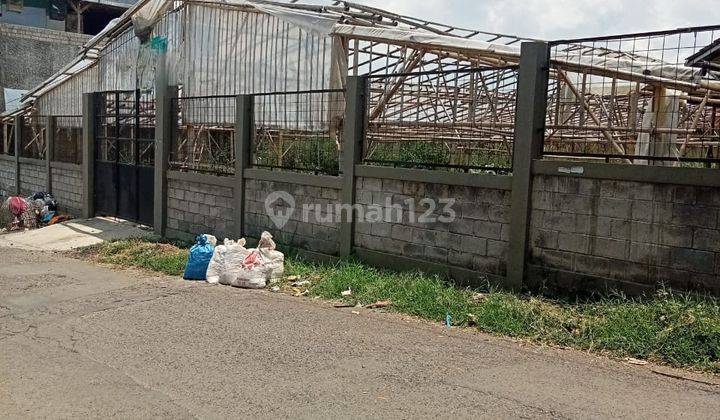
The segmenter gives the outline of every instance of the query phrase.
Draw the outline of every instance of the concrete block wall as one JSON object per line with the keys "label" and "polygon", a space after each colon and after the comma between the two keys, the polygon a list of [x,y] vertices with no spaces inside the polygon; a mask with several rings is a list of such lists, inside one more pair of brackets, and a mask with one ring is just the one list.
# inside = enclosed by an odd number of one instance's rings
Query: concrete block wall
{"label": "concrete block wall", "polygon": [[52,182],[51,187],[52,193],[58,203],[59,210],[70,214],[77,217],[81,215],[83,203],[82,190],[82,177],[80,165],[74,165],[66,164],[58,165],[53,162],[51,169],[51,178]]}
{"label": "concrete block wall", "polygon": [[19,171],[20,175],[20,189],[21,195],[26,196],[33,194],[36,192],[46,191],[47,174],[44,160],[32,160],[21,160]]}
{"label": "concrete block wall", "polygon": [[[340,222],[336,215],[336,204],[338,203],[339,189],[282,182],[260,180],[256,179],[246,179],[245,184],[245,233],[251,237],[259,237],[263,230],[270,232],[278,243],[292,246],[330,255],[338,254]],[[288,222],[279,229],[268,216],[265,207],[265,202],[269,194],[276,191],[284,191],[290,194],[295,201],[295,209],[292,213]],[[287,207],[277,200],[272,204],[275,211],[280,212],[288,211]],[[320,206],[318,213],[316,205]]]}
{"label": "concrete block wall", "polygon": [[[2,96],[2,88],[25,89],[31,89],[50,77],[76,56],[81,46],[91,38],[91,36],[39,28],[2,23],[0,23],[0,57],[2,57],[2,64],[0,68],[0,96]],[[0,111],[5,111],[4,101],[0,101]]]}
{"label": "concrete block wall", "polygon": [[213,177],[206,176],[206,178],[198,177],[198,181],[180,180],[169,177],[168,182],[167,207],[167,236],[171,238],[193,241],[196,235],[208,233],[214,235],[221,241],[226,237],[231,237],[234,230],[233,211],[233,187],[219,185],[209,182],[201,182]]}
{"label": "concrete block wall", "polygon": [[720,208],[720,192],[718,188],[541,175],[534,178],[531,222],[530,263],[538,268],[543,280],[566,289],[580,288],[597,289],[597,279],[611,287],[640,291],[655,288],[660,282],[677,289],[720,293],[720,227],[718,219]]}
{"label": "concrete block wall", "polygon": [[[375,178],[361,177],[356,180],[356,202],[363,206],[366,212],[372,205],[381,206],[389,212],[383,222],[359,222],[355,224],[354,246],[371,250],[474,270],[482,273],[504,276],[507,269],[507,256],[509,240],[510,192],[505,190]],[[451,198],[456,200],[450,207],[455,214],[453,222],[441,221],[438,217],[450,215],[437,200]],[[420,201],[427,197],[439,204],[430,216],[433,221],[421,220],[420,216],[428,210],[428,206]],[[393,206],[401,206],[403,216],[398,222],[398,210]],[[414,203],[415,217],[411,218],[411,203]]]}
{"label": "concrete block wall", "polygon": [[15,193],[16,185],[15,162],[13,157],[0,156],[0,199],[7,197]]}

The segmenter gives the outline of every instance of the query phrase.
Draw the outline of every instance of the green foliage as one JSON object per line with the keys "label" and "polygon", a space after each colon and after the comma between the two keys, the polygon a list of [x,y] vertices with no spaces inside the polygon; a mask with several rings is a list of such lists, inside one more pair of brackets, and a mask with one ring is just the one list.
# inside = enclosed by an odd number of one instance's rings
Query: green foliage
{"label": "green foliage", "polygon": [[511,168],[510,156],[506,153],[481,149],[472,150],[460,148],[454,145],[431,141],[402,141],[394,143],[378,143],[373,148],[370,160],[377,161],[395,162],[398,166],[415,167],[446,165],[457,165],[481,168]]}
{"label": "green foliage", "polygon": [[[309,294],[326,299],[341,300],[351,304],[366,304],[383,300],[393,301],[392,310],[440,322],[449,312],[455,325],[474,325],[483,331],[550,344],[561,345],[601,352],[608,352],[617,356],[643,358],[681,367],[691,367],[720,373],[720,303],[717,299],[693,297],[681,294],[663,292],[654,297],[640,300],[621,297],[609,298],[593,302],[561,302],[539,297],[531,297],[499,292],[478,295],[476,291],[457,288],[440,277],[419,273],[398,273],[371,268],[356,262],[342,262],[333,266],[312,264],[293,260],[287,267],[287,273],[303,277],[316,276]],[[352,288],[352,296],[342,297],[341,292]]]}
{"label": "green foliage", "polygon": [[450,155],[449,151],[442,143],[422,141],[405,141],[400,143],[380,143],[373,149],[372,160],[385,161],[392,161],[407,165],[416,164],[450,164]]}
{"label": "green foliage", "polygon": [[284,145],[287,149],[280,162],[278,161],[277,152],[271,148],[268,143],[264,143],[255,147],[253,158],[255,164],[266,166],[288,168],[315,172],[334,175],[339,174],[339,155],[336,143],[328,138],[316,138],[316,139],[288,142]]}
{"label": "green foliage", "polygon": [[[342,261],[336,264],[314,264],[289,256],[286,260],[286,274],[311,280],[310,295],[330,300],[341,300],[351,304],[365,304],[387,300],[392,302],[391,310],[439,322],[449,313],[455,326],[477,326],[482,331],[544,343],[567,346],[624,357],[644,358],[680,367],[690,367],[720,373],[720,301],[713,298],[702,298],[662,291],[653,297],[644,299],[616,297],[592,301],[563,302],[537,297],[498,292],[479,294],[476,290],[457,288],[441,277],[415,272],[400,273],[372,268],[355,261]],[[188,251],[175,245],[137,240],[128,240],[102,244],[97,251],[100,261],[127,266],[141,267],[173,275],[182,274]],[[353,290],[349,297],[340,294],[347,289]]]}
{"label": "green foliage", "polygon": [[166,243],[152,242],[140,239],[125,240],[105,243],[100,246],[97,252],[98,258],[100,262],[133,267],[144,268],[170,275],[182,275],[188,256],[188,250],[180,248],[174,245]]}

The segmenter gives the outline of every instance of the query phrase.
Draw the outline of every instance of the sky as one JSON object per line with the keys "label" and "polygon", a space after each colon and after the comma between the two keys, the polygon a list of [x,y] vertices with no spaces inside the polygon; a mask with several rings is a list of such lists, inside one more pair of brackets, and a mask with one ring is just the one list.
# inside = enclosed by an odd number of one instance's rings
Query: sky
{"label": "sky", "polygon": [[720,0],[650,0],[638,1],[616,0],[355,0],[354,1],[398,13],[458,26],[487,31],[550,40],[628,33],[696,26],[720,24]]}

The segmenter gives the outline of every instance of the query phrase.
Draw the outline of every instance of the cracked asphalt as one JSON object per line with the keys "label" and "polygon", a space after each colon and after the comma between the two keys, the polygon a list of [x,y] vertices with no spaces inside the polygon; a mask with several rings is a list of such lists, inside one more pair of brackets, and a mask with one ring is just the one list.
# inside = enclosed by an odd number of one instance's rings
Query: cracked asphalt
{"label": "cracked asphalt", "polygon": [[[466,330],[450,329],[394,314],[365,311],[357,314],[309,299],[191,282],[130,270],[115,270],[53,254],[0,248],[0,418],[124,417],[213,418],[243,417],[264,418],[472,417],[593,418],[720,418],[720,387],[656,374],[659,367],[632,365],[571,350],[538,347]],[[700,376],[704,382],[718,379]]]}

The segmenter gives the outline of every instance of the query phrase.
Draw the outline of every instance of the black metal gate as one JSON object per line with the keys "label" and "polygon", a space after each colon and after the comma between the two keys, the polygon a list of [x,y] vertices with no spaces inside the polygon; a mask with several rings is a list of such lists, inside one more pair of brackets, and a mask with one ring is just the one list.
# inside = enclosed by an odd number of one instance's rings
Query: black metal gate
{"label": "black metal gate", "polygon": [[153,225],[154,195],[154,167],[155,105],[154,98],[148,94],[142,94],[138,91],[116,91],[99,93],[96,105],[95,171],[94,188],[95,214],[113,216],[149,225]]}

